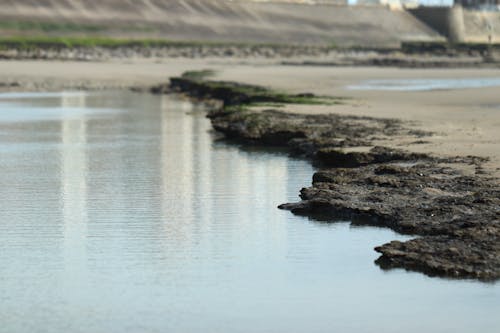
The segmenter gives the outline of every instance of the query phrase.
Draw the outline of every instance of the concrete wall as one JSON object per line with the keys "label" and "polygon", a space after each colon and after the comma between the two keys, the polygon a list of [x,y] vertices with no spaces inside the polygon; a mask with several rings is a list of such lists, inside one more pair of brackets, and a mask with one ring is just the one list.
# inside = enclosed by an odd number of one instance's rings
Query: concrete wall
{"label": "concrete wall", "polygon": [[500,0],[454,0],[455,5],[456,4],[460,4],[465,8],[472,8],[489,7],[500,6]]}
{"label": "concrete wall", "polygon": [[453,7],[418,7],[413,9],[409,9],[409,12],[433,29],[437,32],[448,38],[451,42],[462,42],[466,40],[463,8],[460,6],[455,6]]}
{"label": "concrete wall", "polygon": [[413,9],[409,9],[409,12],[433,29],[437,32],[445,36],[452,42],[473,42],[482,43],[493,42],[500,43],[500,11],[486,11],[471,9],[463,9],[462,6],[455,6],[451,8],[447,7],[421,7]]}
{"label": "concrete wall", "polygon": [[[138,23],[148,26],[154,26],[157,33],[154,37],[176,39],[224,41],[317,44],[335,44],[340,46],[397,47],[404,40],[418,40],[423,41],[438,40],[442,37],[406,11],[392,11],[384,7],[361,7],[341,5],[306,5],[287,3],[267,3],[215,0],[17,0],[0,0],[0,19],[21,20],[38,20],[62,22],[72,22],[113,25],[128,25]],[[123,35],[130,33],[124,30]]]}
{"label": "concrete wall", "polygon": [[489,42],[490,37],[491,35],[491,42],[500,43],[500,12],[493,12],[473,10],[464,10],[464,18],[467,41],[474,42]]}

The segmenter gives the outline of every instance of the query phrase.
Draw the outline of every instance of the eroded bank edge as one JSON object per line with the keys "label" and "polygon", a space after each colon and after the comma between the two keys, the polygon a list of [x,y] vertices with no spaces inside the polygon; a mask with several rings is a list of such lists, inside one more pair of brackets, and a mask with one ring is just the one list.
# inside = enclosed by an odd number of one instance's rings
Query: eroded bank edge
{"label": "eroded bank edge", "polygon": [[[482,167],[485,159],[472,156],[442,157],[429,154],[419,154],[389,147],[373,146],[382,137],[389,139],[402,136],[414,137],[416,144],[432,133],[412,130],[399,120],[337,115],[297,114],[284,112],[279,106],[290,104],[328,104],[334,109],[336,104],[345,102],[342,98],[316,96],[310,93],[292,95],[257,86],[231,82],[208,80],[211,72],[189,72],[180,77],[171,78],[170,83],[151,88],[152,93],[178,92],[210,104],[208,115],[215,129],[230,138],[251,144],[287,147],[291,153],[308,157],[323,169],[313,175],[313,186],[301,190],[301,202],[280,205],[294,213],[329,220],[350,219],[352,223],[392,228],[397,232],[420,236],[407,242],[394,241],[375,248],[382,255],[376,262],[382,268],[403,268],[435,276],[478,279],[484,281],[497,280],[500,276],[500,192],[498,179],[487,174]],[[466,174],[462,171],[464,164],[473,170],[473,174]]]}

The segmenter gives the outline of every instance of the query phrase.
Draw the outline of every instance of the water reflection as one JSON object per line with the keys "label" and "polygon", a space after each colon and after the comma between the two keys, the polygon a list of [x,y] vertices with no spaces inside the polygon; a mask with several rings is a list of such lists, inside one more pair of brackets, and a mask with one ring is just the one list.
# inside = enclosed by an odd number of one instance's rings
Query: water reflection
{"label": "water reflection", "polygon": [[[61,187],[60,191],[63,223],[63,252],[65,273],[62,281],[77,289],[82,277],[86,276],[86,268],[87,258],[86,249],[87,227],[87,156],[86,147],[87,141],[86,114],[76,118],[63,116],[61,120],[61,142],[60,146],[61,162]],[[85,94],[61,95],[61,108],[85,108]]]}
{"label": "water reflection", "polygon": [[[193,195],[207,193],[207,188],[202,191],[195,191],[194,185],[199,174],[194,172],[195,163],[195,150],[203,156],[204,152],[196,147],[191,140],[177,140],[179,136],[184,135],[188,138],[193,138],[193,133],[195,122],[195,117],[183,117],[177,121],[169,111],[169,108],[176,107],[182,113],[192,112],[192,105],[186,102],[173,105],[172,100],[164,96],[161,99],[161,130],[159,148],[160,152],[159,169],[161,176],[161,192],[160,190],[162,214],[164,218],[163,225],[165,236],[175,242],[174,247],[190,249],[195,241],[193,237],[197,232],[196,221],[192,218],[195,207]],[[210,171],[210,165],[205,157],[202,161],[197,161],[198,165],[201,162],[206,169]]]}
{"label": "water reflection", "polygon": [[399,237],[387,229],[351,228],[347,223],[329,224],[312,222],[276,209],[277,204],[297,199],[298,188],[310,184],[312,167],[305,161],[291,159],[282,154],[254,152],[214,141],[204,111],[187,102],[169,97],[119,93],[95,94],[74,93],[68,94],[29,96],[18,95],[0,102],[0,258],[0,313],[1,331],[14,332],[216,332],[305,332],[399,332],[403,326],[405,331],[466,332],[480,328],[481,332],[495,332],[499,326],[500,286],[472,282],[431,279],[420,274],[397,271],[384,272],[372,263],[377,257],[373,247]]}

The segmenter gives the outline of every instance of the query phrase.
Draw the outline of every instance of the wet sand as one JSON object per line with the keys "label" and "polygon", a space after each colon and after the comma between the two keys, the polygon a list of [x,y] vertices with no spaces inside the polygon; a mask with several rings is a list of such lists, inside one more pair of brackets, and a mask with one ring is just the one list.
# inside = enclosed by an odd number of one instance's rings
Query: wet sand
{"label": "wet sand", "polygon": [[1,84],[15,83],[21,85],[7,88],[11,90],[34,90],[127,88],[135,86],[145,87],[167,81],[169,77],[180,75],[183,71],[211,68],[216,70],[216,78],[221,79],[261,85],[294,93],[307,92],[323,95],[349,97],[342,105],[297,105],[287,106],[287,111],[303,113],[334,113],[399,119],[410,121],[413,128],[434,132],[434,136],[423,138],[424,143],[413,144],[414,138],[398,138],[382,144],[417,152],[434,153],[442,155],[475,155],[492,159],[485,166],[493,175],[500,176],[500,100],[499,87],[474,88],[428,91],[385,91],[351,90],[347,87],[369,80],[392,79],[447,79],[470,78],[500,78],[500,69],[407,69],[372,67],[331,67],[281,66],[274,61],[264,60],[247,61],[220,59],[166,59],[161,61],[141,60],[98,62],[18,61],[0,61]]}
{"label": "wet sand", "polygon": [[387,68],[284,68],[255,70],[250,77],[237,70],[223,73],[222,78],[247,82],[257,84],[262,84],[295,92],[309,91],[321,95],[345,96],[352,98],[343,105],[329,106],[310,106],[300,105],[288,107],[288,111],[298,112],[325,113],[333,112],[341,114],[394,118],[413,122],[412,126],[418,129],[434,132],[434,136],[425,138],[429,143],[408,146],[406,138],[386,144],[397,146],[404,145],[407,150],[448,155],[476,155],[493,159],[486,166],[499,176],[500,158],[500,102],[499,87],[427,91],[381,91],[351,90],[347,87],[369,80],[392,79],[444,79],[500,77],[500,70],[464,69],[409,69]]}

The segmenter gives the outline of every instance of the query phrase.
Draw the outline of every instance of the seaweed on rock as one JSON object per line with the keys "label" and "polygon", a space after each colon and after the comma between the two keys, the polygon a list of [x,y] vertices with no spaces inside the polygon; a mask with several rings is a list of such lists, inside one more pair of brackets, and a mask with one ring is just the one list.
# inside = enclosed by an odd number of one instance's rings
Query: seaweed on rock
{"label": "seaweed on rock", "polygon": [[[500,190],[497,179],[479,172],[484,159],[471,156],[453,158],[414,153],[388,147],[375,146],[376,139],[403,136],[417,139],[432,133],[412,130],[399,120],[337,115],[339,114],[309,115],[288,113],[270,108],[255,110],[252,106],[264,103],[295,104],[339,103],[340,99],[316,96],[312,94],[291,95],[256,86],[231,82],[207,80],[206,75],[191,74],[172,79],[168,88],[156,88],[155,92],[177,91],[202,100],[214,99],[222,102],[209,113],[214,128],[229,137],[254,144],[286,146],[292,153],[307,156],[324,168],[313,176],[313,186],[301,190],[301,202],[280,205],[296,214],[325,217],[330,220],[350,219],[353,223],[387,227],[401,233],[418,235],[418,238],[405,242],[394,241],[375,248],[382,256],[375,262],[384,269],[397,267],[421,272],[434,276],[495,280],[500,278]],[[472,175],[464,174],[459,166],[471,165],[477,172]]]}

